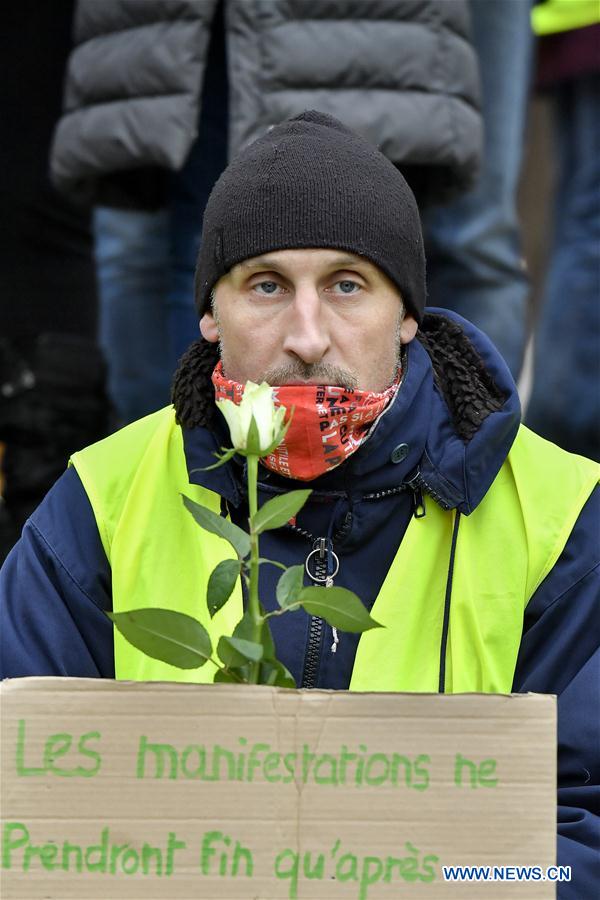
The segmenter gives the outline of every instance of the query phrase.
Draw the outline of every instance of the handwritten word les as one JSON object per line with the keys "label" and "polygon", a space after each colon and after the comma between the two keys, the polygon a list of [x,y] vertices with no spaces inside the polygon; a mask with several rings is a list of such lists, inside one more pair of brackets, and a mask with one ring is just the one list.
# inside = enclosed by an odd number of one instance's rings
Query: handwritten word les
{"label": "handwritten word les", "polygon": [[[101,766],[101,755],[87,745],[92,742],[99,740],[101,736],[97,731],[88,732],[80,736],[74,747],[76,738],[68,733],[59,733],[51,735],[45,739],[41,760],[42,766],[26,765],[26,724],[24,719],[19,719],[15,761],[17,776],[39,776],[50,774],[66,777],[92,777],[98,772]],[[75,753],[85,758],[86,765],[74,765],[75,760],[73,757]],[[66,760],[60,764],[56,761],[68,756],[71,765],[66,766]]]}

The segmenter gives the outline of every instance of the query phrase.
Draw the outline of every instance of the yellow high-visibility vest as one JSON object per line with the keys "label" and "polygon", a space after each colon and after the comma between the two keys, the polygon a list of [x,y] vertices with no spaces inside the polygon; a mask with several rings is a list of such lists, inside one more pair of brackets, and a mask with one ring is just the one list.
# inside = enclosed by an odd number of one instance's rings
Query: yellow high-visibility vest
{"label": "yellow high-visibility vest", "polygon": [[573,30],[600,22],[600,5],[597,0],[545,0],[545,2],[534,5],[531,11],[531,20],[534,33],[539,36]]}
{"label": "yellow high-visibility vest", "polygon": [[[471,514],[460,519],[452,568],[450,562],[456,514],[429,502],[426,517],[411,519],[371,613],[385,628],[371,630],[360,636],[350,687],[354,691],[438,691],[444,610],[449,609],[445,662],[445,691],[510,693],[521,637],[524,611],[531,596],[555,564],[588,497],[599,480],[600,467],[591,461],[565,452],[522,426],[507,458],[485,497]],[[227,541],[201,528],[183,505],[181,494],[218,512],[221,498],[209,489],[190,484],[185,462],[182,433],[170,406],[73,455],[72,460],[93,508],[103,546],[112,569],[113,610],[117,612],[144,607],[165,607],[192,615],[205,626],[215,647],[221,634],[230,634],[243,613],[240,580],[230,599],[211,620],[206,605],[207,581],[217,563],[234,555]],[[143,655],[115,632],[115,676],[119,679],[212,682],[215,670],[210,663],[196,670],[181,670]],[[452,577],[450,606],[446,602],[450,568]]]}

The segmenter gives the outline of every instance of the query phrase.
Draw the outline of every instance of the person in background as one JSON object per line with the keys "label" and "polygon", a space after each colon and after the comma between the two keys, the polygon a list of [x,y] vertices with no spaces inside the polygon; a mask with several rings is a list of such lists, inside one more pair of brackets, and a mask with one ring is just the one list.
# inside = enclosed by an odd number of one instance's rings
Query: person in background
{"label": "person in background", "polygon": [[517,211],[517,191],[521,166],[530,87],[533,40],[530,23],[530,7],[527,0],[469,0],[473,44],[477,52],[482,84],[482,112],[484,124],[484,148],[481,173],[475,188],[449,204],[424,211],[424,226],[427,249],[429,303],[454,310],[477,325],[490,337],[505,359],[515,380],[519,378],[527,336],[527,306],[529,285],[521,247],[520,228]]}
{"label": "person in background", "polygon": [[203,211],[209,191],[228,160],[266,130],[311,105],[336,116],[371,139],[406,175],[421,203],[444,200],[474,184],[482,151],[477,60],[470,42],[467,1],[425,0],[420,3],[384,0],[291,3],[286,0],[255,4],[242,0],[167,3],[129,0],[117,4],[78,0],[74,48],[68,67],[64,113],[56,131],[52,156],[53,179],[63,191],[96,206],[95,225],[103,343],[109,361],[111,391],[123,422],[137,418],[167,403],[172,372],[181,353],[198,335],[193,306],[193,278]]}
{"label": "person in background", "polygon": [[[228,81],[222,4],[218,4],[211,25],[202,90],[197,136],[182,167],[145,175],[149,193],[131,200],[135,208],[122,208],[106,205],[96,206],[92,214],[101,312],[100,339],[109,363],[109,388],[122,423],[130,422],[168,403],[173,375],[179,359],[197,337],[198,327],[193,300],[193,277],[200,239],[202,215],[209,193],[227,161],[228,111]],[[137,147],[140,166],[146,148]],[[142,208],[158,203],[160,208]],[[133,182],[138,175],[135,171],[130,176]],[[157,14],[169,14],[165,8]],[[182,52],[187,43],[182,40]]]}
{"label": "person in background", "polygon": [[544,436],[570,451],[600,460],[600,5],[594,0],[548,0],[532,8],[532,25],[539,38],[537,76],[537,87],[551,99],[558,174],[554,198],[554,234],[544,296],[535,333],[533,387],[526,414],[527,424]]}
{"label": "person in background", "polygon": [[64,470],[72,452],[109,433],[111,413],[106,390],[106,366],[97,341],[97,298],[89,214],[54,189],[48,177],[48,154],[53,129],[60,115],[65,64],[71,47],[73,0],[59,0],[51,5],[25,0],[3,11],[3,64],[5,68],[0,105],[3,124],[0,200],[0,472],[0,563],[18,538],[24,522]]}

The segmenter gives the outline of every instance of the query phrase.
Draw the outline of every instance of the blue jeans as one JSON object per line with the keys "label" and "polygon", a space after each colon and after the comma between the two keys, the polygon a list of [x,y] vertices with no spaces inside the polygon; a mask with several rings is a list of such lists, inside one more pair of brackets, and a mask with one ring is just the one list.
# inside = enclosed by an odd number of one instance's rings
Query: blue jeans
{"label": "blue jeans", "polygon": [[171,380],[179,359],[192,342],[199,338],[199,325],[194,299],[194,274],[201,233],[202,215],[212,185],[226,162],[224,144],[218,156],[202,153],[199,140],[194,146],[184,169],[173,176],[168,207],[157,212],[142,212],[98,207],[94,215],[95,247],[100,305],[100,338],[109,366],[109,390],[122,421],[128,422],[154,411],[169,402]]}
{"label": "blue jeans", "polygon": [[108,387],[120,419],[126,423],[156,410],[168,403],[172,365],[166,341],[166,312],[164,300],[167,293],[168,273],[168,212],[148,213],[97,208],[94,214],[95,247],[100,308],[100,341],[108,363]]}
{"label": "blue jeans", "polygon": [[[126,423],[156,410],[169,402],[171,381],[179,359],[193,341],[199,338],[199,324],[194,299],[194,273],[200,241],[203,211],[211,188],[226,160],[225,151],[216,158],[202,152],[199,140],[194,146],[183,170],[173,175],[167,207],[157,212],[144,212],[97,207],[94,216],[95,247],[100,305],[100,339],[109,365],[109,390],[122,421]],[[208,156],[213,165],[205,165]]]}
{"label": "blue jeans", "polygon": [[565,83],[553,91],[556,143],[559,167],[558,186],[555,197],[554,240],[545,296],[535,337],[533,387],[526,418],[527,424],[537,432],[571,451],[600,460],[600,76],[596,74]]}
{"label": "blue jeans", "polygon": [[448,205],[427,210],[423,217],[427,248],[429,304],[454,310],[485,331],[499,349],[516,379],[521,367],[526,337],[526,312],[528,284],[521,252],[516,203],[516,194],[521,165],[524,129],[530,80],[532,41],[530,21],[530,4],[524,0],[471,0],[472,39],[478,54],[482,84],[482,107],[485,134],[482,170],[475,189]]}

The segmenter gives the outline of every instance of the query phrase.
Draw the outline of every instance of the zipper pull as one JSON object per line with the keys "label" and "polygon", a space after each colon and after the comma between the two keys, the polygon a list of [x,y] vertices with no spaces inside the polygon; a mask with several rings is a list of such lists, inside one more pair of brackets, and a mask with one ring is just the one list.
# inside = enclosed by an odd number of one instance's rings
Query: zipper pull
{"label": "zipper pull", "polygon": [[419,484],[409,486],[413,495],[413,516],[417,519],[422,519],[427,515],[427,511],[425,508],[425,498]]}
{"label": "zipper pull", "polygon": [[412,500],[413,516],[418,519],[426,516],[426,510],[425,501],[421,486],[421,481],[420,470],[417,469],[416,473],[411,479],[404,482],[404,484],[412,491]]}
{"label": "zipper pull", "polygon": [[419,519],[425,517],[426,513],[426,509],[424,496],[421,487],[416,485],[412,487],[413,499],[413,514],[414,518]]}
{"label": "zipper pull", "polygon": [[335,626],[332,626],[333,640],[330,650],[332,654],[335,654],[337,650],[337,646],[339,643],[339,637],[337,629]]}
{"label": "zipper pull", "polygon": [[[333,641],[330,649],[331,653],[335,654],[337,650],[337,646],[339,642],[338,632],[336,627],[332,625]],[[324,560],[327,549],[327,543],[325,538],[319,538],[319,559]],[[327,588],[333,587],[334,583],[334,579],[332,575],[327,575],[324,583],[324,587]],[[332,549],[331,552],[337,563],[335,572],[336,574],[339,567],[339,561]]]}

